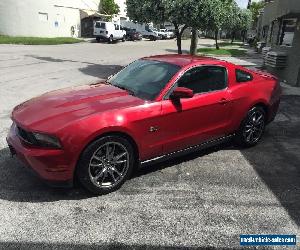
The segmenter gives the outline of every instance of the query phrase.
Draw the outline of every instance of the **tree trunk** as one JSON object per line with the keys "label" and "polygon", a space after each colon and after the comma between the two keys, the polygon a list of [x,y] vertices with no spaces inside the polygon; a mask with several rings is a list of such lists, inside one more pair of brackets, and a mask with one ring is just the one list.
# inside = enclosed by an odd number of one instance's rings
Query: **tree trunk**
{"label": "tree trunk", "polygon": [[235,38],[235,34],[234,30],[231,34],[231,44],[233,44]]}
{"label": "tree trunk", "polygon": [[177,42],[178,54],[182,54],[182,35],[184,31],[187,27],[186,25],[183,27],[182,28],[180,31],[179,26],[177,23],[173,23],[175,28],[175,33]]}
{"label": "tree trunk", "polygon": [[245,43],[245,41],[246,31],[244,31],[246,30],[242,31],[242,42]]}
{"label": "tree trunk", "polygon": [[218,32],[216,29],[215,34],[215,41],[216,49],[219,50],[218,39]]}
{"label": "tree trunk", "polygon": [[191,43],[190,48],[190,54],[192,55],[196,55],[197,53],[198,36],[198,33],[197,29],[193,28],[192,31]]}

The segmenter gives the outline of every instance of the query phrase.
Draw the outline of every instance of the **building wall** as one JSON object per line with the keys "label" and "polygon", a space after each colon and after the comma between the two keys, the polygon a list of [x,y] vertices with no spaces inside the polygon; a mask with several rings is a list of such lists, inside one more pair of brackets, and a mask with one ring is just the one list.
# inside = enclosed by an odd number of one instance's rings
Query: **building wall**
{"label": "building wall", "polygon": [[119,16],[124,17],[128,16],[127,15],[127,11],[126,0],[115,0],[115,3],[118,4],[119,8],[120,6],[120,11]]}
{"label": "building wall", "polygon": [[[278,76],[281,80],[285,81],[291,85],[300,86],[300,20],[300,0],[275,0],[275,1],[267,3],[264,9],[264,13],[262,17],[261,29],[268,26],[268,34],[266,38],[262,38],[262,36],[259,37],[267,42],[267,46],[271,46],[273,51],[287,52],[287,67],[283,69],[278,69],[267,67],[268,70]],[[298,19],[296,31],[294,33],[294,37],[292,46],[278,45],[279,35],[281,31],[281,26],[280,26],[282,18],[296,18]],[[272,21],[273,23],[273,32],[272,29]]]}
{"label": "building wall", "polygon": [[87,10],[93,10],[97,11],[100,0],[38,0],[24,0],[20,1],[12,0],[2,0],[0,3],[0,34],[4,35],[17,36],[51,37],[68,37],[72,36],[72,30],[74,31],[73,36],[80,36],[80,9]]}
{"label": "building wall", "polygon": [[263,20],[263,24],[261,25],[266,25],[272,21],[282,16],[293,13],[300,13],[300,1],[298,0],[274,0],[276,1],[266,3],[266,5],[264,11]]}
{"label": "building wall", "polygon": [[294,35],[293,46],[291,47],[287,47],[276,45],[272,45],[272,50],[277,51],[282,51],[286,52],[288,56],[287,59],[287,67],[283,69],[274,69],[268,66],[268,70],[273,73],[277,75],[282,81],[286,81],[289,84],[293,86],[300,86],[300,77],[299,79],[300,73],[300,30],[297,30]]}

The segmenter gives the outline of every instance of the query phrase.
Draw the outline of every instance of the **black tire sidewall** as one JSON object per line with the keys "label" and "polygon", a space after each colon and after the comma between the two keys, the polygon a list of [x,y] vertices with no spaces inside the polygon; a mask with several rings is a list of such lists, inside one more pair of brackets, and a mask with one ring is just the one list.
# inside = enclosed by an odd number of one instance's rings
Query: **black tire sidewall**
{"label": "black tire sidewall", "polygon": [[[134,150],[132,145],[127,139],[120,136],[110,135],[112,136],[106,136],[98,139],[88,145],[81,155],[77,165],[76,172],[78,178],[81,184],[88,190],[93,194],[100,195],[107,194],[116,190],[121,187],[124,183],[131,175],[134,167],[135,161]],[[92,156],[97,149],[102,145],[108,142],[117,142],[122,144],[127,150],[129,154],[129,166],[127,172],[124,177],[122,181],[115,186],[110,188],[101,188],[94,185],[90,179],[89,172],[89,163]]]}

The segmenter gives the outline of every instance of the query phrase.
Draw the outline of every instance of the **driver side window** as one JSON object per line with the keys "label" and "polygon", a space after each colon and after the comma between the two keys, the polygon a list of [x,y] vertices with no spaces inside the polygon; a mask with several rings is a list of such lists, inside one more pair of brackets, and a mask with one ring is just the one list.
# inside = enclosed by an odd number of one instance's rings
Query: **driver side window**
{"label": "driver side window", "polygon": [[227,86],[227,72],[225,67],[217,66],[202,66],[200,67],[196,67],[189,70],[178,80],[177,85],[179,87],[184,87],[193,90],[194,94],[205,93],[225,89]]}

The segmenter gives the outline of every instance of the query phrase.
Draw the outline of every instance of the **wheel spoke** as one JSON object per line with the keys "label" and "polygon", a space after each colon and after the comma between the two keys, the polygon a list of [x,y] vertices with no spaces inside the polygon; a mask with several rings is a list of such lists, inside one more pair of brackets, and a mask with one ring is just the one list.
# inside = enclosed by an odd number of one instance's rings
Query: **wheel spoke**
{"label": "wheel spoke", "polygon": [[112,171],[110,169],[108,172],[112,178],[114,182],[114,184],[117,180],[114,175]]}
{"label": "wheel spoke", "polygon": [[252,129],[253,128],[248,128],[250,129],[245,130],[245,133],[249,133]]}
{"label": "wheel spoke", "polygon": [[251,130],[247,136],[246,138],[248,139],[246,140],[250,142],[252,137],[253,137],[253,131]]}
{"label": "wheel spoke", "polygon": [[95,167],[103,167],[103,163],[102,162],[98,164],[91,163],[90,166]]}
{"label": "wheel spoke", "polygon": [[114,166],[111,170],[116,173],[119,177],[123,177],[121,173],[120,173]]}
{"label": "wheel spoke", "polygon": [[95,155],[94,154],[93,159],[95,159],[101,162],[102,163],[103,162],[103,158],[101,156],[101,158]]}
{"label": "wheel spoke", "polygon": [[105,151],[106,149],[105,153],[106,151],[106,159],[109,159],[110,152],[109,143],[108,145],[107,143]]}
{"label": "wheel spoke", "polygon": [[127,155],[127,152],[124,152],[120,154],[115,157],[114,160],[115,162],[119,160],[126,155]]}
{"label": "wheel spoke", "polygon": [[106,171],[106,169],[102,169],[95,177],[93,177],[96,182],[100,179],[99,178],[103,176],[103,175]]}
{"label": "wheel spoke", "polygon": [[126,160],[121,160],[117,161],[112,162],[115,164],[119,164],[126,163],[128,161]]}
{"label": "wheel spoke", "polygon": [[116,147],[116,146],[114,143],[113,145],[110,152],[110,158],[113,159]]}
{"label": "wheel spoke", "polygon": [[260,115],[256,120],[256,124],[259,125],[257,124],[261,124],[261,123],[263,120],[262,121],[263,115]]}

